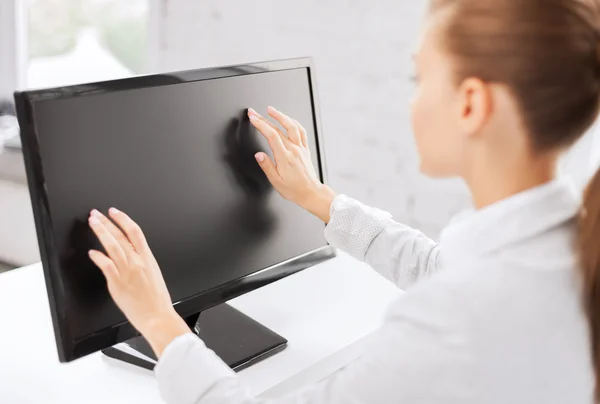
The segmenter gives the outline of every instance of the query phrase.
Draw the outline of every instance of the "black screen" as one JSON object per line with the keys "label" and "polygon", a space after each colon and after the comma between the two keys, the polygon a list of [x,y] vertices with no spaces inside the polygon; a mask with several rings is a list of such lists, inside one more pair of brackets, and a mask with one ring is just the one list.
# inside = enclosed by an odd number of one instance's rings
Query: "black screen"
{"label": "black screen", "polygon": [[308,68],[293,69],[68,98],[38,101],[32,104],[46,189],[55,251],[60,263],[61,299],[66,306],[71,338],[77,339],[122,322],[124,318],[109,297],[102,274],[86,256],[90,248],[100,248],[87,225],[87,218],[92,207],[105,212],[111,206],[126,212],[141,226],[160,265],[173,300],[177,302],[326,245],[322,222],[280,196],[270,185],[254,159],[254,153],[260,150],[271,153],[263,136],[251,127],[246,116],[248,106],[264,113],[268,105],[273,105],[302,122],[307,130],[314,165],[319,166]]}

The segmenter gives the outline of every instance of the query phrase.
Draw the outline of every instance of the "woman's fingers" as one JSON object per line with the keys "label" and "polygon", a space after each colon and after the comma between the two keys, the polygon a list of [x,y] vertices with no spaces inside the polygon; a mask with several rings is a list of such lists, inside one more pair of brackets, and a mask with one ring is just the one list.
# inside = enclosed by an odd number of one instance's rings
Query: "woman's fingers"
{"label": "woman's fingers", "polygon": [[299,129],[301,138],[302,145],[305,147],[308,147],[308,141],[306,129],[296,120],[294,119]]}
{"label": "woman's fingers", "polygon": [[254,116],[255,116],[260,120],[261,120],[267,124],[276,131],[279,135],[283,142],[285,147],[287,148],[290,141],[284,133],[274,124],[259,114],[254,110],[250,108],[248,111],[249,117]]}
{"label": "woman's fingers", "polygon": [[281,177],[278,172],[274,164],[269,157],[269,156],[264,153],[260,152],[256,153],[255,157],[261,168],[267,177],[270,183],[275,186],[281,181]]}
{"label": "woman's fingers", "polygon": [[301,135],[298,127],[295,120],[289,117],[281,112],[270,106],[268,110],[269,115],[278,121],[286,130],[289,138],[291,142],[297,145],[302,145]]}
{"label": "woman's fingers", "polygon": [[126,214],[115,208],[109,208],[109,216],[116,222],[126,235],[128,240],[139,254],[143,254],[145,258],[150,258],[152,254],[144,234],[139,225],[135,222]]}
{"label": "woman's fingers", "polygon": [[91,215],[97,217],[101,222],[118,242],[128,258],[131,253],[135,251],[133,246],[127,238],[123,233],[114,223],[101,213],[95,209],[91,211]]}
{"label": "woman's fingers", "polygon": [[254,127],[259,130],[268,142],[273,152],[276,161],[281,161],[284,157],[287,150],[282,139],[277,131],[270,126],[269,124],[262,120],[256,115],[251,115],[250,120]]}
{"label": "woman's fingers", "polygon": [[89,220],[89,224],[112,261],[119,267],[123,267],[127,265],[128,261],[125,253],[119,242],[118,242],[96,215],[90,215]]}
{"label": "woman's fingers", "polygon": [[90,258],[95,265],[100,268],[108,282],[113,284],[119,280],[120,276],[118,269],[113,261],[101,252],[94,250],[90,250],[88,254]]}

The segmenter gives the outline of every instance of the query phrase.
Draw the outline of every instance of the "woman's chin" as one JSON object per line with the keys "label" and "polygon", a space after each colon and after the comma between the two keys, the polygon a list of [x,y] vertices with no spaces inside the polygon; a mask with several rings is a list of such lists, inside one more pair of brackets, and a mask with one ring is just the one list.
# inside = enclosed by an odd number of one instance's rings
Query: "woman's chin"
{"label": "woman's chin", "polygon": [[436,176],[436,170],[429,164],[424,163],[426,162],[420,161],[419,168],[420,173],[427,176],[434,177]]}
{"label": "woman's chin", "polygon": [[426,176],[434,178],[444,178],[453,177],[454,175],[448,172],[438,165],[434,164],[428,164],[421,160],[419,165],[419,169],[420,173]]}

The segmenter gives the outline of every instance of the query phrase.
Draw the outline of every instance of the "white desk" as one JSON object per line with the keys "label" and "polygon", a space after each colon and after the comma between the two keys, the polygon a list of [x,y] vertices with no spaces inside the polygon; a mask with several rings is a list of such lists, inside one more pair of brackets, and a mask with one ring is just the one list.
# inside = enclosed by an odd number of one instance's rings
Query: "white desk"
{"label": "white desk", "polygon": [[[399,293],[397,289],[366,266],[341,253],[336,258],[233,300],[229,303],[290,340],[286,350],[241,372],[240,377],[255,395],[274,396],[320,379],[343,366],[359,355],[365,339],[380,323],[385,308]],[[8,404],[41,403],[82,404],[103,404],[162,403],[152,373],[106,357],[98,353],[68,364],[59,364],[57,355],[41,265],[37,264],[0,275],[0,402]]]}

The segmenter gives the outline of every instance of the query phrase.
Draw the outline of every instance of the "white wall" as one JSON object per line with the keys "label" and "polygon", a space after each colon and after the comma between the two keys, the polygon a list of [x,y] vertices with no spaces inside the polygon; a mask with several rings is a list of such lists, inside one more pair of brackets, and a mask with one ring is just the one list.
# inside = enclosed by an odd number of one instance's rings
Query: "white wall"
{"label": "white wall", "polygon": [[576,143],[564,157],[559,168],[559,172],[564,175],[569,176],[578,189],[583,190],[587,184],[588,180],[595,172],[600,162],[600,154],[599,131],[598,123],[592,128]]}
{"label": "white wall", "polygon": [[[228,0],[163,0],[159,62],[162,69],[172,70],[301,56],[314,56],[316,63],[330,181],[335,189],[392,212],[398,220],[417,228],[434,237],[454,213],[470,204],[465,187],[459,181],[434,181],[419,174],[417,157],[409,122],[409,102],[414,88],[409,79],[412,70],[410,53],[416,41],[425,0],[380,0],[376,1],[342,0],[262,0],[250,1]],[[581,187],[589,171],[588,157],[592,141],[586,138],[565,161],[563,171],[572,174]]]}
{"label": "white wall", "polygon": [[347,193],[363,201],[390,211],[400,220],[435,236],[451,215],[468,204],[468,198],[462,185],[456,181],[444,182],[428,180],[418,173],[417,155],[410,128],[408,106],[413,88],[409,78],[412,72],[411,51],[417,37],[424,1],[379,0],[375,2],[343,0],[306,0],[302,1],[276,0],[241,1],[237,0],[164,0],[160,64],[163,69],[186,69],[206,66],[301,56],[314,56],[316,64],[330,182],[337,191]]}

